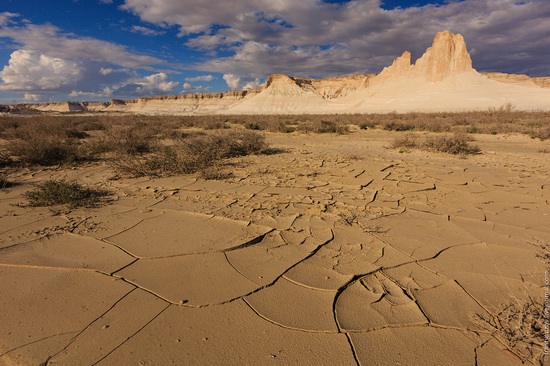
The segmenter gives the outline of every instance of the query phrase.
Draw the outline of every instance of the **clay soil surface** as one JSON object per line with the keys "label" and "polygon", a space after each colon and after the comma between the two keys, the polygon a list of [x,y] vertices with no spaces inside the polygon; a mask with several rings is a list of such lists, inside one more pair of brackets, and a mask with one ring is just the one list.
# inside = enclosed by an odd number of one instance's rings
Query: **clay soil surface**
{"label": "clay soil surface", "polygon": [[[264,132],[273,153],[233,158],[229,167],[233,175],[223,180],[208,180],[192,175],[158,178],[119,178],[104,161],[68,167],[22,168],[9,172],[8,179],[17,184],[0,191],[0,365],[419,365],[520,365],[524,359],[535,362],[542,349],[535,334],[535,346],[527,340],[507,340],[504,327],[515,327],[505,307],[543,303],[545,270],[544,253],[550,242],[550,158],[550,143],[522,135],[474,135],[483,153],[466,157],[418,150],[405,151],[388,147],[401,132],[356,129],[346,135]],[[51,178],[72,180],[111,192],[112,203],[96,208],[26,207],[23,195],[37,184]]]}

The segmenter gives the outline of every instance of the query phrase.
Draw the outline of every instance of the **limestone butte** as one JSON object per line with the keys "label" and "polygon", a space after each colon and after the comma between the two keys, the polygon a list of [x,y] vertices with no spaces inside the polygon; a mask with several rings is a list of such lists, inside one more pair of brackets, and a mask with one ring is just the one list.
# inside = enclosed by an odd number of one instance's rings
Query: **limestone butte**
{"label": "limestone butte", "polygon": [[448,111],[484,110],[510,103],[520,110],[550,110],[550,78],[531,78],[525,75],[513,75],[498,73],[478,73],[473,67],[466,43],[462,35],[444,31],[436,34],[433,43],[419,59],[412,63],[410,52],[405,51],[378,75],[362,74],[321,79],[303,78],[280,74],[271,75],[262,87],[249,91],[231,91],[223,93],[197,94],[187,94],[172,96],[146,97],[128,101],[114,100],[108,103],[94,102],[70,102],[0,106],[0,113],[19,113],[28,111],[51,112],[95,112],[99,111],[114,112],[181,114],[263,114],[372,113],[421,111],[425,112]]}

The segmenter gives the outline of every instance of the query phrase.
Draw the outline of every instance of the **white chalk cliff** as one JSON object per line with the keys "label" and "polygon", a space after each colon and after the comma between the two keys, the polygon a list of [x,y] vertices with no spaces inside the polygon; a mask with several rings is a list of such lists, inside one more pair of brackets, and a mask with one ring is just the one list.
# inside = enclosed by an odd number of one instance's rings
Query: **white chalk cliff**
{"label": "white chalk cliff", "polygon": [[166,114],[275,114],[360,113],[461,111],[484,110],[510,103],[520,110],[550,110],[550,78],[531,78],[525,75],[513,75],[498,73],[479,74],[474,68],[464,38],[460,35],[445,31],[437,34],[431,47],[413,64],[410,52],[406,51],[378,75],[353,75],[322,79],[298,78],[279,74],[270,76],[262,88],[250,91],[233,91],[224,93],[180,95],[176,96],[143,98],[127,101],[63,103],[0,106],[0,113],[30,110],[63,112],[72,111],[103,111]]}

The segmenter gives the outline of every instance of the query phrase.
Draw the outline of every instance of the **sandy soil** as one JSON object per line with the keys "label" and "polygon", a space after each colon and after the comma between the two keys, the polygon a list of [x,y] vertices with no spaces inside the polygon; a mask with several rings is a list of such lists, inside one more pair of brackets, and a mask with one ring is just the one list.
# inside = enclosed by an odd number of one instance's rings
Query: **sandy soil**
{"label": "sandy soil", "polygon": [[[348,135],[268,134],[268,140],[282,152],[233,160],[234,177],[225,181],[206,181],[189,176],[158,179],[111,179],[114,174],[107,166],[99,163],[70,169],[23,170],[9,177],[20,185],[0,191],[0,364],[7,365],[140,365],[499,365],[520,365],[520,360],[493,336],[475,316],[495,314],[503,303],[527,301],[528,296],[542,299],[545,265],[536,255],[540,245],[550,242],[550,158],[537,150],[550,145],[524,136],[476,136],[484,154],[465,158],[421,151],[404,152],[386,149],[395,133],[380,131],[358,131]],[[25,202],[21,195],[36,183],[52,177],[73,179],[112,191],[115,203],[96,209],[30,208],[17,205]]]}

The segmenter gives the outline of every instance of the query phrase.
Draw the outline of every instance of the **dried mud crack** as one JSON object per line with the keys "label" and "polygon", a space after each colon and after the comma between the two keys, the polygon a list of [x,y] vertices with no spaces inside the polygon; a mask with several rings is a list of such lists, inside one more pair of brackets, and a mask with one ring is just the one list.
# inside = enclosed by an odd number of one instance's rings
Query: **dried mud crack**
{"label": "dried mud crack", "polygon": [[[547,176],[531,174],[513,175],[517,171],[549,170],[547,158],[529,152],[528,142],[521,137],[509,137],[516,145],[504,160],[489,154],[464,159],[428,152],[403,154],[383,148],[389,132],[362,132],[348,136],[334,136],[269,134],[270,143],[284,148],[285,153],[242,158],[248,163],[235,165],[232,179],[209,181],[186,176],[150,179],[119,179],[110,182],[112,191],[122,192],[112,205],[94,209],[77,209],[59,216],[46,209],[13,206],[22,187],[14,186],[0,202],[10,214],[1,216],[0,256],[1,298],[0,363],[59,365],[175,364],[327,364],[360,365],[380,364],[521,365],[521,352],[476,321],[476,315],[493,320],[504,303],[542,299],[545,264],[540,252],[549,241]],[[109,170],[92,166],[63,172],[95,179],[105,178]],[[483,149],[508,150],[494,135],[479,141]],[[537,362],[537,348],[525,362]],[[48,173],[38,172],[31,179],[40,179]],[[362,158],[347,159],[351,151]]]}

